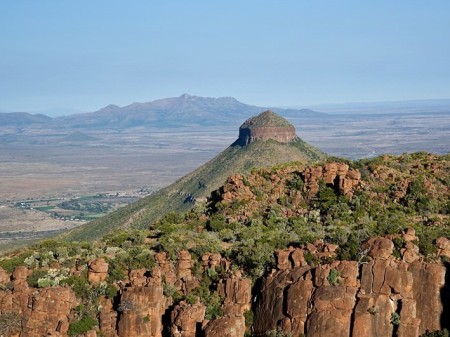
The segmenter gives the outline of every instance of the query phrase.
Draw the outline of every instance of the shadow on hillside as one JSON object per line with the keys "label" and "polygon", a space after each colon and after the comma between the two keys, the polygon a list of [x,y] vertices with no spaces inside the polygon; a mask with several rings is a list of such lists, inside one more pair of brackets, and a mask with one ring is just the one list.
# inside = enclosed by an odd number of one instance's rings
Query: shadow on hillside
{"label": "shadow on hillside", "polygon": [[441,302],[443,305],[443,311],[440,320],[441,324],[441,328],[444,329],[444,328],[450,330],[450,262],[445,262],[444,265],[446,269],[445,280],[445,284],[443,288],[441,290]]}

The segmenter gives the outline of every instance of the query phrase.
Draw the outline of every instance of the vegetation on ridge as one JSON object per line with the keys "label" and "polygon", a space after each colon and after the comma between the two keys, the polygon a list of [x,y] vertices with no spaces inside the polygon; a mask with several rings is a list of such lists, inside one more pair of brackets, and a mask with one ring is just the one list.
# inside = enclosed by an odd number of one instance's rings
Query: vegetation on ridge
{"label": "vegetation on ridge", "polygon": [[[146,229],[129,229],[108,234],[99,241],[82,243],[48,240],[0,259],[0,266],[11,273],[16,266],[25,265],[32,271],[27,280],[30,286],[38,288],[65,285],[71,286],[81,304],[68,331],[73,335],[83,333],[97,324],[100,298],[114,299],[118,293],[117,282],[127,279],[129,271],[139,269],[151,270],[156,266],[155,253],[166,252],[169,259],[175,261],[180,250],[188,250],[192,256],[192,271],[199,282],[196,287],[184,293],[163,282],[164,294],[176,303],[183,300],[192,305],[199,299],[206,307],[206,318],[211,319],[223,315],[221,298],[217,291],[217,283],[227,276],[220,266],[203,270],[201,257],[206,253],[218,252],[229,261],[232,270],[240,269],[255,281],[275,266],[275,251],[290,246],[303,246],[318,240],[338,245],[336,260],[362,260],[361,244],[372,236],[401,233],[408,227],[414,228],[418,239],[416,243],[425,259],[438,262],[442,259],[436,253],[434,242],[439,236],[450,238],[450,155],[441,156],[424,153],[416,153],[399,156],[386,156],[355,162],[347,162],[351,169],[359,170],[362,179],[351,190],[351,195],[345,195],[333,185],[320,181],[316,196],[310,197],[305,173],[308,168],[313,168],[320,164],[307,166],[301,163],[282,164],[271,168],[253,169],[248,175],[235,175],[229,179],[222,189],[214,193],[208,203],[197,204],[192,210],[184,214],[170,213]],[[96,285],[88,283],[86,266],[88,261],[103,257],[109,264],[107,281]],[[324,261],[305,253],[305,258],[310,266],[332,262],[328,256]],[[394,257],[406,245],[400,235],[393,239],[395,246]],[[331,285],[339,285],[339,273],[334,269],[327,278]],[[443,335],[444,331],[429,333],[425,335]],[[76,274],[69,272],[76,269]]]}
{"label": "vegetation on ridge", "polygon": [[191,173],[181,178],[174,183],[149,196],[109,214],[106,216],[76,228],[64,236],[66,240],[93,240],[101,238],[104,234],[118,228],[145,228],[150,224],[170,212],[184,212],[192,208],[195,202],[206,198],[214,190],[220,187],[225,181],[228,176],[235,172],[245,174],[249,173],[253,167],[267,167],[292,161],[310,162],[325,158],[325,154],[297,137],[289,143],[283,144],[272,140],[255,142],[246,146],[232,145],[217,156]]}

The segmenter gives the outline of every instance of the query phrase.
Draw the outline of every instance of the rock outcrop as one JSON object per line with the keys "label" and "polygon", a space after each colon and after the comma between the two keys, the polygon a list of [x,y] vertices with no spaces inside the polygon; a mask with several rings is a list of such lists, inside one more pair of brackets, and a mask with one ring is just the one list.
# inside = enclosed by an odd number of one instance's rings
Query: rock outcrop
{"label": "rock outcrop", "polygon": [[351,197],[352,195],[352,189],[360,183],[361,175],[359,171],[354,169],[350,169],[347,164],[343,163],[331,162],[333,163],[327,163],[322,166],[318,166],[309,168],[303,173],[306,187],[310,198],[315,197],[319,191],[319,182],[322,181],[329,186],[331,186],[341,194]]}
{"label": "rock outcrop", "polygon": [[67,336],[72,310],[77,306],[77,301],[74,293],[72,289],[67,287],[58,287],[38,289],[29,288],[27,281],[27,277],[30,272],[26,267],[16,267],[12,275],[12,288],[0,288],[0,315],[14,313],[15,317],[19,317],[21,322],[20,337],[57,336]]}
{"label": "rock outcrop", "polygon": [[88,265],[88,278],[89,282],[93,284],[97,284],[101,282],[106,280],[108,271],[108,264],[103,258],[99,258],[90,262]]}
{"label": "rock outcrop", "polygon": [[174,308],[171,314],[171,335],[174,337],[196,337],[201,330],[201,324],[204,319],[205,315],[205,311],[206,307],[202,304],[198,302],[192,305],[187,304],[184,300],[174,307]]}
{"label": "rock outcrop", "polygon": [[[388,237],[377,237],[369,240],[366,244],[368,262],[338,261],[311,267],[304,262],[303,254],[313,252],[312,247],[283,250],[278,252],[278,269],[262,281],[261,292],[256,304],[254,330],[257,336],[263,336],[272,331],[279,331],[296,336],[303,334],[307,336],[395,336],[408,337],[419,336],[427,331],[435,331],[443,328],[442,323],[444,319],[443,293],[447,286],[445,282],[446,269],[442,264],[421,262],[417,259],[405,258],[410,250],[416,251],[415,245],[408,240],[401,259],[393,257],[394,245]],[[413,236],[413,232],[409,230],[406,234]],[[321,254],[320,249],[314,254]]]}
{"label": "rock outcrop", "polygon": [[[418,337],[424,333],[443,329],[448,322],[448,279],[446,267],[442,263],[424,261],[417,250],[415,231],[407,228],[402,234],[371,238],[362,246],[363,258],[358,261],[335,261],[338,246],[321,241],[280,250],[276,254],[277,265],[270,274],[260,279],[253,290],[252,280],[243,276],[242,271],[229,268],[229,261],[217,253],[204,253],[195,269],[192,255],[187,251],[180,251],[175,261],[170,261],[165,253],[158,253],[156,266],[151,270],[143,268],[129,271],[127,280],[120,284],[120,291],[114,299],[101,296],[98,305],[98,326],[86,332],[83,337],[197,337],[243,337],[248,332],[260,337],[276,335],[340,337],[361,336],[369,337],[381,336]],[[75,309],[79,303],[70,287],[30,288],[26,280],[31,271],[24,267],[17,267],[12,274],[0,269],[0,315],[13,313],[19,317],[20,333],[13,337],[67,336],[70,322],[77,321]],[[208,316],[208,303],[203,303],[190,292],[201,284],[201,275],[207,275],[212,268],[220,272],[220,277],[207,287],[221,298],[219,316]],[[446,238],[439,238],[436,243],[438,254],[448,250]],[[248,311],[253,311],[254,321],[252,327],[246,319]],[[403,239],[403,247],[398,247],[398,239]],[[98,287],[96,278],[91,287]],[[97,262],[89,266],[104,265]],[[105,270],[95,267],[91,270]]]}
{"label": "rock outcrop", "polygon": [[285,119],[269,110],[264,112],[263,112],[257,116],[251,118],[242,124],[239,130],[239,137],[236,143],[240,145],[247,145],[255,141],[261,140],[265,141],[271,139],[283,143],[287,143],[296,138],[295,130],[294,126]]}

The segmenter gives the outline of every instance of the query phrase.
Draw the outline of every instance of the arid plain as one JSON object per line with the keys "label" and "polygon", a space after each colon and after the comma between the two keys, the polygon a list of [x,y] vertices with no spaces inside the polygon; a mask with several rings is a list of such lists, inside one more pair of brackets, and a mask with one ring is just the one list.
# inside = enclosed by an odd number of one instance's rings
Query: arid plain
{"label": "arid plain", "polygon": [[[48,209],[59,206],[61,202],[98,194],[119,195],[129,199],[109,201],[111,210],[167,185],[206,162],[224,149],[237,138],[238,128],[242,121],[236,121],[234,125],[218,127],[144,128],[136,127],[123,130],[92,130],[74,133],[64,130],[25,128],[19,130],[0,126],[0,225],[0,236],[5,244],[15,238],[33,238],[40,237],[84,223],[83,219],[51,217]],[[366,158],[388,153],[399,154],[405,152],[424,151],[447,154],[450,150],[450,113],[438,113],[394,114],[355,114],[321,115],[316,118],[288,117],[295,126],[298,134],[301,138],[331,155],[353,159]],[[22,201],[28,202],[26,209],[18,207]]]}

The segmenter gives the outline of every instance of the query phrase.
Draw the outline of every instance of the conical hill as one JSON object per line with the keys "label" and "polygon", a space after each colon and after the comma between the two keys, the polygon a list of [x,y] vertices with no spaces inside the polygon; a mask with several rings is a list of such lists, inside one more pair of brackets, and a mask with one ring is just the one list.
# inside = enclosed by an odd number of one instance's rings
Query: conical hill
{"label": "conical hill", "polygon": [[94,240],[101,237],[116,228],[134,227],[139,228],[144,228],[169,212],[181,212],[186,211],[193,207],[195,203],[204,200],[214,190],[220,187],[231,174],[236,173],[247,174],[253,168],[273,166],[288,162],[297,161],[306,163],[320,160],[326,157],[324,153],[305,142],[296,136],[294,127],[284,118],[270,111],[266,111],[248,120],[240,127],[238,139],[230,146],[221,153],[194,171],[155,193],[92,222],[83,225],[67,233],[64,237],[69,240]]}

